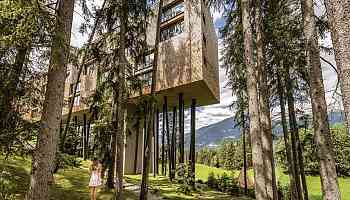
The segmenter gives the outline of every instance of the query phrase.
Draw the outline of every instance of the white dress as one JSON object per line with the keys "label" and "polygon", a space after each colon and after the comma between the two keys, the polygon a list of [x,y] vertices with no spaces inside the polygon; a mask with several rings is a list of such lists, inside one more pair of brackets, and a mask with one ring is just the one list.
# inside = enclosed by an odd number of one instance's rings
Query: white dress
{"label": "white dress", "polygon": [[97,169],[92,171],[91,174],[90,180],[89,183],[89,187],[97,187],[102,185],[102,181],[101,181],[99,166]]}

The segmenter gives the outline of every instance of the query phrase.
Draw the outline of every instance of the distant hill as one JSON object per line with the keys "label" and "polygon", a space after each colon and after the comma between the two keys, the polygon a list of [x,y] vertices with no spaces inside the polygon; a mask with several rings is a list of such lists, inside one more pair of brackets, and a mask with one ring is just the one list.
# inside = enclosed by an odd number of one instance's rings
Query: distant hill
{"label": "distant hill", "polygon": [[[233,118],[234,117],[230,117],[214,124],[201,128],[196,131],[196,148],[199,149],[205,147],[214,147],[218,145],[221,141],[229,139],[240,139],[240,131],[239,127],[235,127],[235,122]],[[344,117],[341,112],[330,112],[329,115],[329,121],[331,125],[338,123],[344,122]],[[273,124],[274,129],[273,131],[274,135],[278,135],[282,134],[282,127],[280,126],[278,121],[274,121]],[[186,145],[188,147],[190,140],[189,135],[188,133],[185,137]]]}

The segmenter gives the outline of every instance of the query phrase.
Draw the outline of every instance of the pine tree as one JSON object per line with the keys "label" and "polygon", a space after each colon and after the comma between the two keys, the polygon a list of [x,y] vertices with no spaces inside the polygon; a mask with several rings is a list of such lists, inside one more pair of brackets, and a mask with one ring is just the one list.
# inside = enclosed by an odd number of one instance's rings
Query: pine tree
{"label": "pine tree", "polygon": [[348,0],[339,1],[331,0],[326,0],[325,2],[327,10],[328,22],[330,26],[332,42],[333,44],[336,62],[339,75],[342,97],[343,104],[345,112],[348,133],[350,134],[350,49],[350,32],[349,34],[350,26],[350,1]]}
{"label": "pine tree", "polygon": [[27,200],[45,200],[49,199],[49,179],[53,170],[53,165],[57,148],[58,136],[63,104],[65,77],[66,79],[66,69],[69,53],[69,48],[74,6],[74,0],[64,0],[58,1],[57,20],[57,25],[55,31],[55,35],[53,39],[53,45],[51,49],[51,53],[50,64],[48,74],[48,79],[45,98],[41,120],[41,124],[40,131],[38,136],[36,148],[33,156],[30,185],[26,197]]}
{"label": "pine tree", "polygon": [[327,106],[325,96],[320,59],[320,55],[314,17],[314,6],[312,0],[302,0],[303,22],[303,27],[305,39],[307,57],[306,59],[307,66],[309,70],[311,103],[312,105],[315,142],[317,147],[318,155],[320,162],[320,172],[322,187],[322,191],[324,199],[340,199],[340,194],[336,171],[333,148],[332,146],[327,111]]}

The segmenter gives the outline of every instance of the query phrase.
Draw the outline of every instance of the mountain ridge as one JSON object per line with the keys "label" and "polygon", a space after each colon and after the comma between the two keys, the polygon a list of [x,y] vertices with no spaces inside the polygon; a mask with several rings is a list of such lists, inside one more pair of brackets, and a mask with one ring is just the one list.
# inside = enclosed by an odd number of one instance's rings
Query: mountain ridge
{"label": "mountain ridge", "polygon": [[[236,124],[232,116],[223,120],[213,124],[200,128],[196,130],[196,148],[199,149],[206,147],[213,148],[217,146],[221,142],[224,140],[228,140],[232,139],[234,140],[240,138],[240,128],[235,126]],[[342,112],[338,111],[333,111],[328,114],[329,121],[330,125],[338,123],[344,122],[344,116]],[[282,128],[279,121],[273,121],[273,134],[278,136],[282,134]],[[186,146],[189,146],[190,138],[190,134],[185,135]],[[312,122],[309,122],[309,126],[310,124]]]}

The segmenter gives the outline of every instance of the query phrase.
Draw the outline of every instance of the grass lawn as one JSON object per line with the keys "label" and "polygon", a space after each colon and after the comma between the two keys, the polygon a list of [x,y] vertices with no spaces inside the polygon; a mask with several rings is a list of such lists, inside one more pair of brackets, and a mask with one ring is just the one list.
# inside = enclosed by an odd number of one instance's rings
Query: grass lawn
{"label": "grass lawn", "polygon": [[[196,179],[200,179],[204,181],[206,181],[208,176],[210,172],[212,172],[217,175],[225,173],[229,175],[233,174],[234,172],[237,177],[239,175],[239,171],[231,171],[213,167],[205,166],[207,165],[196,164]],[[312,200],[322,200],[321,185],[319,176],[307,176],[307,182],[309,194],[309,199]],[[345,178],[341,177],[338,178],[338,179],[340,187],[342,199],[346,200],[350,199],[350,177]],[[289,183],[289,179],[288,175],[283,173],[283,170],[279,168],[278,170],[277,168],[277,178],[281,184],[285,184]],[[252,176],[254,171],[250,170],[249,169],[248,174]]]}
{"label": "grass lawn", "polygon": [[[178,191],[181,185],[177,183],[171,182],[169,181],[168,177],[162,176],[154,177],[150,175],[150,184],[152,193],[160,195],[163,199],[176,200],[191,200],[193,199],[204,200],[249,200],[251,199],[243,196],[237,197],[210,189],[206,187],[204,188],[198,188],[197,191],[191,192],[190,196]],[[141,175],[128,175],[124,178],[130,183],[139,184],[141,180]]]}
{"label": "grass lawn", "polygon": [[[89,178],[88,171],[88,166],[89,162],[83,162],[83,164],[80,168],[76,168],[61,170],[55,176],[55,184],[50,188],[51,200],[90,200],[89,194],[88,183]],[[2,175],[7,181],[9,185],[10,193],[15,195],[15,199],[24,199],[25,192],[28,188],[29,181],[30,165],[30,160],[17,157],[14,158],[12,157],[5,161],[1,156],[0,158],[0,172],[6,172],[7,176]],[[101,189],[96,197],[100,200],[109,200],[113,199],[113,193],[108,191]],[[138,196],[131,192],[125,191],[125,196],[127,200],[134,200],[138,199]]]}
{"label": "grass lawn", "polygon": [[[68,199],[73,200],[89,200],[89,191],[87,186],[89,178],[88,173],[88,166],[89,162],[83,162],[83,164],[80,168],[76,168],[61,170],[55,176],[55,183],[50,189],[51,199],[58,200],[64,200]],[[30,161],[31,160],[18,157],[12,157],[5,161],[0,155],[0,179],[5,179],[7,182],[9,192],[15,195],[15,199],[23,199],[29,183]],[[167,177],[160,176],[155,178],[150,175],[151,191],[152,191],[167,199],[177,200],[184,199],[201,199],[226,200],[231,199],[240,200],[249,199],[242,197],[233,197],[229,195],[211,190],[207,188],[202,188],[188,196],[178,192],[179,184],[170,182]],[[225,173],[229,175],[233,173],[238,177],[239,171],[230,171],[218,168],[210,167],[200,164],[196,164],[196,180],[201,179],[202,181],[206,181],[209,174],[212,172],[217,175]],[[321,192],[320,177],[307,176],[307,180],[310,200],[321,200]],[[350,178],[339,178],[339,182],[343,200],[350,199]],[[98,199],[103,200],[107,200],[112,199],[113,193],[109,191],[100,190],[98,194]],[[278,180],[283,184],[288,183],[288,176],[282,173],[282,170],[278,169],[277,172]],[[134,176],[126,176],[126,180],[131,183],[138,185],[141,178],[139,174]],[[130,191],[125,191],[125,196],[127,200],[134,200],[138,199],[138,195]],[[252,174],[251,169],[248,174]],[[0,184],[0,186],[0,192],[2,189]]]}

